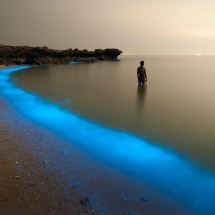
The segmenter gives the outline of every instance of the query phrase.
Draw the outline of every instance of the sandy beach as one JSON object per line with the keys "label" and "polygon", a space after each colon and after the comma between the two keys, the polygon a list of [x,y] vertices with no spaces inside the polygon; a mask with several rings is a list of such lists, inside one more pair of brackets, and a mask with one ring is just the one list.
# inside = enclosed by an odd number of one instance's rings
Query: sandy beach
{"label": "sandy beach", "polygon": [[[30,142],[34,144],[46,137],[54,144],[58,138],[49,136],[41,131],[38,134],[39,128],[36,129],[30,126],[28,122],[24,122],[24,127],[19,125],[20,121],[12,112],[6,101],[1,98],[0,101],[1,108],[0,125],[0,167],[1,171],[0,178],[0,194],[1,192],[0,201],[0,210],[1,214],[78,214],[82,214],[86,212],[90,213],[90,207],[81,205],[80,200],[84,198],[75,188],[70,190],[70,196],[73,196],[73,199],[68,198],[64,189],[62,187],[64,183],[54,176],[56,170],[53,169],[52,174],[48,169],[48,161],[44,160],[42,161],[34,154],[35,150],[30,143]],[[46,153],[42,148],[40,153]],[[60,182],[62,186],[57,186]]]}
{"label": "sandy beach", "polygon": [[180,203],[150,185],[123,173],[105,164],[85,153],[75,146],[53,133],[48,131],[41,127],[36,125],[19,115],[13,107],[4,98],[0,97],[0,104],[1,108],[0,117],[0,167],[1,171],[0,180],[0,211],[2,215],[25,214],[149,214],[157,215],[159,214],[190,215],[195,214]]}

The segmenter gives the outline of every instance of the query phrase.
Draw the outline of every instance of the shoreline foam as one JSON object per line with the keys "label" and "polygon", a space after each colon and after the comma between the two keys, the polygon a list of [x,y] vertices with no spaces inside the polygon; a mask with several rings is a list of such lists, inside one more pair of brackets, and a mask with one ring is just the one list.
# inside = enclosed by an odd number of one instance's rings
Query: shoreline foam
{"label": "shoreline foam", "polygon": [[[132,212],[136,214],[159,214],[162,212],[168,214],[183,214],[190,215],[195,214],[178,202],[159,192],[148,184],[143,184],[137,180],[134,180],[128,176],[121,173],[91,157],[88,156],[75,147],[71,148],[71,143],[68,151],[68,143],[56,135],[46,131],[19,116],[8,104],[4,99],[0,98],[0,102],[3,109],[0,115],[0,125],[1,129],[0,138],[0,147],[1,151],[0,158],[3,174],[0,178],[1,182],[0,191],[4,195],[0,202],[0,206],[2,214],[34,214],[35,212],[39,214],[45,214],[51,212],[55,212],[55,214],[86,214],[122,214]],[[90,205],[81,205],[79,201],[87,196],[90,198]],[[64,164],[68,165],[62,168]],[[140,199],[145,197],[145,200]]]}

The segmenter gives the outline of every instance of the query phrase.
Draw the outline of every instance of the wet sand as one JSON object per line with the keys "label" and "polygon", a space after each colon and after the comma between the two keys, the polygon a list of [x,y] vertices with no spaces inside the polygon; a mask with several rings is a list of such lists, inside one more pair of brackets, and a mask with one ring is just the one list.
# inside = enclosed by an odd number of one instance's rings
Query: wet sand
{"label": "wet sand", "polygon": [[[1,112],[0,115],[0,172],[1,170],[0,179],[0,210],[1,214],[80,214],[84,214],[91,207],[81,205],[80,200],[84,198],[75,188],[70,190],[70,195],[74,199],[70,199],[63,188],[64,187],[63,182],[56,177],[57,173],[55,169],[51,171],[48,170],[48,161],[46,160],[41,161],[39,157],[35,154],[35,149],[32,145],[33,145],[45,138],[48,138],[53,144],[57,142],[57,137],[49,135],[48,133],[44,132],[39,128],[33,127],[26,121],[22,121],[22,125],[19,124],[22,119],[14,115],[12,111],[5,100],[0,99]],[[45,150],[41,149],[40,153],[46,153]],[[59,152],[59,158],[61,155]]]}
{"label": "wet sand", "polygon": [[5,99],[0,97],[0,172],[0,210],[1,214],[105,214],[137,214],[156,215],[160,214],[189,215],[195,214],[179,202],[148,184],[123,173],[97,160],[89,155],[84,153],[76,146],[62,139],[58,136],[40,127],[25,119],[16,112]]}
{"label": "wet sand", "polygon": [[16,65],[7,65],[9,66],[4,65],[0,65],[0,69],[9,68],[14,66],[18,66]]}

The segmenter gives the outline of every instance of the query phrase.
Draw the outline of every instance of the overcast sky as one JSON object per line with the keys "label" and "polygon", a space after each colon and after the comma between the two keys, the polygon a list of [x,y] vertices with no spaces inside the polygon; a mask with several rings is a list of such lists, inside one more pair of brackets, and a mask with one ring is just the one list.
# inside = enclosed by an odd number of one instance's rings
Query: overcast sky
{"label": "overcast sky", "polygon": [[121,50],[126,54],[215,54],[215,0],[112,0],[0,0],[0,44],[38,46],[46,46],[59,49],[75,48],[93,50],[97,48],[117,48]]}

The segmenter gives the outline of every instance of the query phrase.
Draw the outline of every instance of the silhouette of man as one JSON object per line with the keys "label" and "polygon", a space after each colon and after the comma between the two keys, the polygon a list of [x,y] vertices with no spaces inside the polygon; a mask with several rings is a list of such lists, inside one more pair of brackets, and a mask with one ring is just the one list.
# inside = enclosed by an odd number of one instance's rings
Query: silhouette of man
{"label": "silhouette of man", "polygon": [[144,61],[140,61],[140,67],[137,68],[137,73],[138,83],[141,84],[145,84],[143,83],[147,82],[146,68],[144,66]]}

